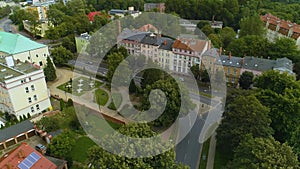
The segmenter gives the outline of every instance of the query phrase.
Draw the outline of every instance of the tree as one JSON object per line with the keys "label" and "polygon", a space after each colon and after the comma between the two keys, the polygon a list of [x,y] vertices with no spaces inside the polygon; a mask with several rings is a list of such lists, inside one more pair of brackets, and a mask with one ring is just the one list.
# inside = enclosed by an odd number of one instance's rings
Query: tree
{"label": "tree", "polygon": [[241,37],[249,35],[263,36],[265,33],[265,31],[263,23],[261,20],[259,15],[254,15],[242,19],[240,23],[240,27],[241,27],[239,35]]}
{"label": "tree", "polygon": [[151,85],[157,81],[162,79],[163,74],[161,70],[157,69],[147,69],[145,70],[144,71],[142,77],[143,77],[141,81],[141,86],[142,88],[146,88],[147,85]]}
{"label": "tree", "polygon": [[59,124],[57,120],[50,117],[44,117],[39,121],[38,121],[37,125],[38,125],[40,129],[47,131],[45,132],[50,132],[55,131],[59,129]]}
{"label": "tree", "polygon": [[[175,163],[175,151],[172,149],[161,154],[152,157],[146,158],[147,157],[141,158],[129,158],[120,156],[106,151],[98,146],[94,146],[88,150],[87,155],[88,153],[88,163],[91,163],[93,167],[98,168],[118,168],[122,169],[133,168],[147,168],[151,169],[160,168],[185,169],[189,168],[180,164]],[[144,123],[135,124],[133,123],[131,124],[127,124],[123,126],[119,129],[119,132],[124,135],[135,138],[148,138],[152,137],[156,135],[156,133],[152,131],[151,127]],[[106,146],[113,146],[117,143],[121,142],[125,142],[127,145],[127,140],[120,139],[118,136],[114,139],[109,139]],[[140,151],[151,151],[155,152],[153,143],[148,143],[150,144],[146,146],[142,146],[146,143],[142,143],[136,145],[141,145]],[[132,154],[131,148],[125,147],[120,147],[122,154]],[[159,146],[166,146],[167,143],[159,142],[162,144]],[[157,147],[157,145],[154,146]]]}
{"label": "tree", "polygon": [[67,157],[72,149],[76,142],[75,141],[75,136],[73,132],[69,130],[65,130],[64,132],[53,138],[50,144],[48,145],[47,150],[51,156],[65,158],[63,157]]}
{"label": "tree", "polygon": [[52,61],[48,55],[47,60],[47,64],[45,68],[44,67],[44,72],[46,79],[46,81],[53,81],[57,78],[56,73],[56,71],[52,62]]}
{"label": "tree", "polygon": [[200,21],[197,23],[197,27],[200,29],[202,29],[204,26],[209,25],[210,27],[210,23],[207,21]]}
{"label": "tree", "polygon": [[293,148],[294,153],[298,155],[298,161],[300,158],[300,144],[299,140],[300,136],[300,126],[298,126],[293,132],[291,138],[288,140],[288,144]]}
{"label": "tree", "polygon": [[297,155],[294,154],[291,147],[286,144],[287,143],[282,144],[271,137],[269,138],[255,138],[248,136],[242,141],[235,151],[234,157],[233,161],[228,164],[227,167],[229,169],[233,168],[248,169],[254,169],[261,168],[259,169],[280,168],[299,168],[299,163],[297,159]]}
{"label": "tree", "polygon": [[243,72],[239,79],[239,84],[242,88],[243,89],[249,89],[252,84],[253,84],[253,80],[254,76],[252,72],[246,71],[244,72]]}
{"label": "tree", "polygon": [[226,28],[221,29],[220,34],[220,38],[225,48],[227,48],[230,43],[236,38],[236,34],[234,30],[233,29],[229,27],[224,27]]}
{"label": "tree", "polygon": [[124,57],[121,53],[117,52],[118,53],[113,53],[109,55],[108,56],[108,68],[107,77],[110,82],[111,82],[113,75],[116,69],[120,63],[124,60]]}
{"label": "tree", "polygon": [[[188,92],[185,86],[181,85],[181,90],[178,86],[182,84],[177,84],[177,82],[173,79],[169,77],[163,80],[159,80],[150,85],[147,85],[143,92],[142,101],[142,108],[141,106],[142,111],[149,110],[150,106],[154,106],[153,107],[155,112],[153,114],[160,112],[161,112],[161,110],[159,106],[165,101],[167,101],[165,108],[164,112],[155,120],[151,123],[153,125],[157,127],[167,127],[173,123],[179,115],[179,111],[182,110],[182,112],[186,113],[194,109],[195,106],[190,99]],[[149,95],[151,91],[157,89],[158,89],[162,91],[166,97],[167,100],[166,100],[161,99],[163,98],[162,94],[159,94],[155,97],[151,99],[151,105],[150,104],[149,99]],[[145,116],[149,116],[152,117],[152,116],[151,112],[150,114],[145,114]],[[183,95],[180,94],[180,89],[181,91],[182,90]]]}
{"label": "tree", "polygon": [[218,147],[219,147],[226,152],[231,152],[238,146],[240,142],[247,134],[251,134],[255,137],[269,137],[273,132],[272,128],[270,127],[271,121],[270,117],[268,116],[269,110],[267,107],[263,106],[255,96],[250,95],[248,96],[239,96],[233,99],[233,101],[226,106],[226,110],[223,116],[224,117],[221,124],[217,130],[217,140],[223,140],[218,143]]}
{"label": "tree", "polygon": [[285,57],[291,59],[294,63],[300,61],[300,53],[294,40],[293,40],[289,38],[279,38],[277,39],[276,39],[275,43],[273,43],[269,53],[270,53],[271,58],[274,59],[281,58]]}
{"label": "tree", "polygon": [[194,65],[190,68],[190,69],[194,76],[196,80],[199,80],[200,78],[200,69],[198,64]]}
{"label": "tree", "polygon": [[65,48],[66,47],[60,46],[55,48],[54,48],[51,53],[51,55],[53,59],[55,65],[62,65],[68,62],[68,60],[72,59],[73,57],[73,56],[72,52]]}
{"label": "tree", "polygon": [[207,70],[206,69],[204,70],[200,70],[200,75],[199,73],[202,82],[206,83],[210,82],[210,77]]}
{"label": "tree", "polygon": [[211,41],[213,45],[213,47],[218,48],[222,47],[223,45],[221,40],[219,36],[220,35],[214,34],[210,34],[208,37]]}
{"label": "tree", "polygon": [[53,41],[58,40],[60,37],[60,35],[57,29],[54,27],[49,26],[49,27],[48,31],[47,29],[45,34],[46,38],[47,38]]}
{"label": "tree", "polygon": [[256,86],[263,90],[256,94],[261,103],[266,106],[270,108],[270,116],[272,120],[271,127],[275,130],[274,137],[275,139],[281,142],[286,142],[291,138],[292,134],[296,128],[300,125],[300,86],[299,82],[295,81],[294,77],[290,76],[285,73],[280,73],[276,71],[270,71],[263,73],[263,75],[255,79]]}
{"label": "tree", "polygon": [[212,26],[208,25],[205,25],[205,26],[201,28],[201,30],[206,36],[210,36],[209,35],[214,33],[214,29],[210,27]]}

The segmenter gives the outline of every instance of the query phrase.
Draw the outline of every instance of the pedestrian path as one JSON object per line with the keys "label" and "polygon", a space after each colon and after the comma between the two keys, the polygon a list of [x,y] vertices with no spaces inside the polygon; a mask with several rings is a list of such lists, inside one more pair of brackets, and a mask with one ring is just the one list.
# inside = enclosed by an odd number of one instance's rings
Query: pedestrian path
{"label": "pedestrian path", "polygon": [[216,151],[216,133],[215,133],[211,136],[209,149],[207,162],[206,169],[213,169],[214,167],[215,149]]}

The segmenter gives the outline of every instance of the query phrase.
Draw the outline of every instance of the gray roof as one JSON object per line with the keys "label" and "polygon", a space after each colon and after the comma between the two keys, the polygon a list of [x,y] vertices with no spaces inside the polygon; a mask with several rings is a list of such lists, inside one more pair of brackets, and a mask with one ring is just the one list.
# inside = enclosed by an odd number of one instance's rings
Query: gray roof
{"label": "gray roof", "polygon": [[222,63],[223,66],[228,66],[240,68],[242,67],[243,58],[231,56],[229,59],[229,56],[225,55],[223,55],[220,57],[221,58],[216,61],[218,65],[219,64]]}
{"label": "gray roof", "polygon": [[292,61],[287,58],[280,58],[276,60],[274,68],[285,68],[289,70],[293,70],[293,65]]}
{"label": "gray roof", "polygon": [[215,48],[212,48],[206,51],[205,52],[203,55],[205,57],[219,57],[220,56],[219,53],[219,49]]}
{"label": "gray roof", "polygon": [[276,61],[274,60],[265,59],[261,58],[253,57],[246,56],[245,58],[244,56],[244,63],[243,68],[251,70],[261,71],[265,71],[272,70],[274,68]]}
{"label": "gray roof", "polygon": [[[160,46],[159,49],[162,49],[172,51],[172,46],[174,42],[172,39],[168,38],[162,38],[163,42]],[[167,44],[164,43],[165,41],[166,43]]]}
{"label": "gray roof", "polygon": [[46,158],[57,166],[58,166],[58,169],[62,169],[64,166],[66,162],[65,160],[60,159],[48,156],[45,156]]}
{"label": "gray roof", "polygon": [[34,124],[28,120],[21,122],[14,125],[10,127],[2,129],[1,131],[0,129],[0,142],[2,142],[14,137],[18,135],[26,132],[32,129],[33,129]]}
{"label": "gray roof", "polygon": [[149,33],[142,33],[140,34],[136,34],[132,36],[130,36],[124,39],[127,40],[141,42],[146,35],[151,34]]}
{"label": "gray roof", "polygon": [[163,43],[163,42],[162,38],[156,35],[151,33],[152,34],[148,34],[142,39],[141,43],[150,45],[159,46]]}

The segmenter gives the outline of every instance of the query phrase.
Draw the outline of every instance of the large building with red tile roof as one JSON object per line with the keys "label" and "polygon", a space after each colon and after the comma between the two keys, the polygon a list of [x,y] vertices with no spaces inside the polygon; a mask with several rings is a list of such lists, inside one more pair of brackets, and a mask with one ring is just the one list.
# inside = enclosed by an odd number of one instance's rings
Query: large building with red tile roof
{"label": "large building with red tile roof", "polygon": [[267,29],[267,37],[269,41],[273,42],[278,38],[285,37],[293,39],[296,43],[299,49],[300,47],[300,25],[297,24],[292,22],[283,20],[269,13],[270,14],[268,14],[261,16],[261,20],[264,22]]}
{"label": "large building with red tile roof", "polygon": [[0,168],[3,169],[57,169],[58,167],[53,163],[33,148],[26,143],[22,143],[20,146],[10,152],[6,154],[2,157],[0,159]]}

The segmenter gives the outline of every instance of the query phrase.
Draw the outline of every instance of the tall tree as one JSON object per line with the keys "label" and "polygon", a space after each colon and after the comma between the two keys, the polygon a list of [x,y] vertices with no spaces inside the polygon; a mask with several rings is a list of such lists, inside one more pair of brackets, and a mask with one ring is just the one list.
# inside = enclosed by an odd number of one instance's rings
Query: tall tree
{"label": "tall tree", "polygon": [[240,23],[240,27],[241,27],[239,35],[241,37],[249,35],[253,35],[262,36],[265,34],[265,30],[263,22],[261,20],[259,15],[255,15],[247,17],[242,19]]}
{"label": "tall tree", "polygon": [[[163,153],[162,154],[147,158],[130,158],[124,157],[110,153],[106,151],[99,147],[95,146],[88,150],[88,162],[92,164],[96,168],[112,168],[117,169],[138,168],[146,168],[152,169],[161,168],[184,169],[189,168],[180,164],[175,163],[175,151],[172,149]],[[152,137],[156,135],[148,125],[144,123],[137,124],[129,124],[122,126],[119,130],[120,133],[127,136],[135,138],[148,138]],[[114,146],[114,144],[122,142],[129,142],[125,140],[117,137],[115,139],[111,139],[107,142],[108,146]],[[151,151],[155,152],[154,145],[151,145],[152,143],[146,146],[142,147],[143,143],[135,145],[141,145],[140,151]],[[128,151],[131,149],[126,147],[121,147],[122,154],[131,154],[134,152]],[[165,146],[169,143],[166,143],[161,142],[161,146]]]}
{"label": "tall tree", "polygon": [[73,56],[72,52],[68,50],[64,47],[63,46],[59,46],[59,47],[54,48],[52,51],[51,55],[53,59],[55,65],[62,65],[68,62],[68,60],[72,59],[73,57]]}
{"label": "tall tree", "polygon": [[114,53],[113,53],[109,55],[108,56],[108,68],[107,77],[110,82],[111,82],[113,76],[115,71],[119,65],[124,59],[124,57],[122,53],[118,52]]}
{"label": "tall tree", "polygon": [[72,131],[68,130],[65,131],[59,135],[53,138],[51,142],[48,146],[48,150],[47,150],[50,154],[51,155],[55,157],[59,157],[62,158],[67,157],[72,149],[76,142],[75,141],[75,135]]}
{"label": "tall tree", "polygon": [[56,70],[54,66],[52,61],[48,55],[47,60],[47,64],[45,68],[44,67],[44,72],[46,79],[46,81],[53,81],[57,78],[56,74]]}
{"label": "tall tree", "polygon": [[232,152],[232,150],[238,146],[240,142],[247,134],[251,134],[255,137],[267,137],[271,136],[273,130],[270,126],[271,120],[268,115],[269,109],[261,104],[257,98],[252,95],[247,96],[240,96],[236,98],[226,107],[226,111],[223,116],[224,117],[221,124],[217,130],[217,140],[220,140],[218,147],[227,152]]}
{"label": "tall tree", "polygon": [[250,136],[245,138],[240,144],[235,151],[234,157],[233,161],[228,164],[227,167],[229,169],[235,168],[244,169],[254,169],[261,168],[259,169],[280,168],[299,168],[299,163],[297,159],[297,155],[294,154],[291,147],[286,144],[287,143],[282,144],[271,137],[269,138],[254,138]]}
{"label": "tall tree", "polygon": [[239,79],[239,84],[242,88],[243,89],[249,89],[252,84],[253,84],[253,80],[254,76],[252,72],[246,71],[244,72],[243,72]]}
{"label": "tall tree", "polygon": [[233,29],[229,27],[227,27],[223,28],[220,32],[220,38],[225,48],[227,48],[230,43],[236,38],[236,33]]}

